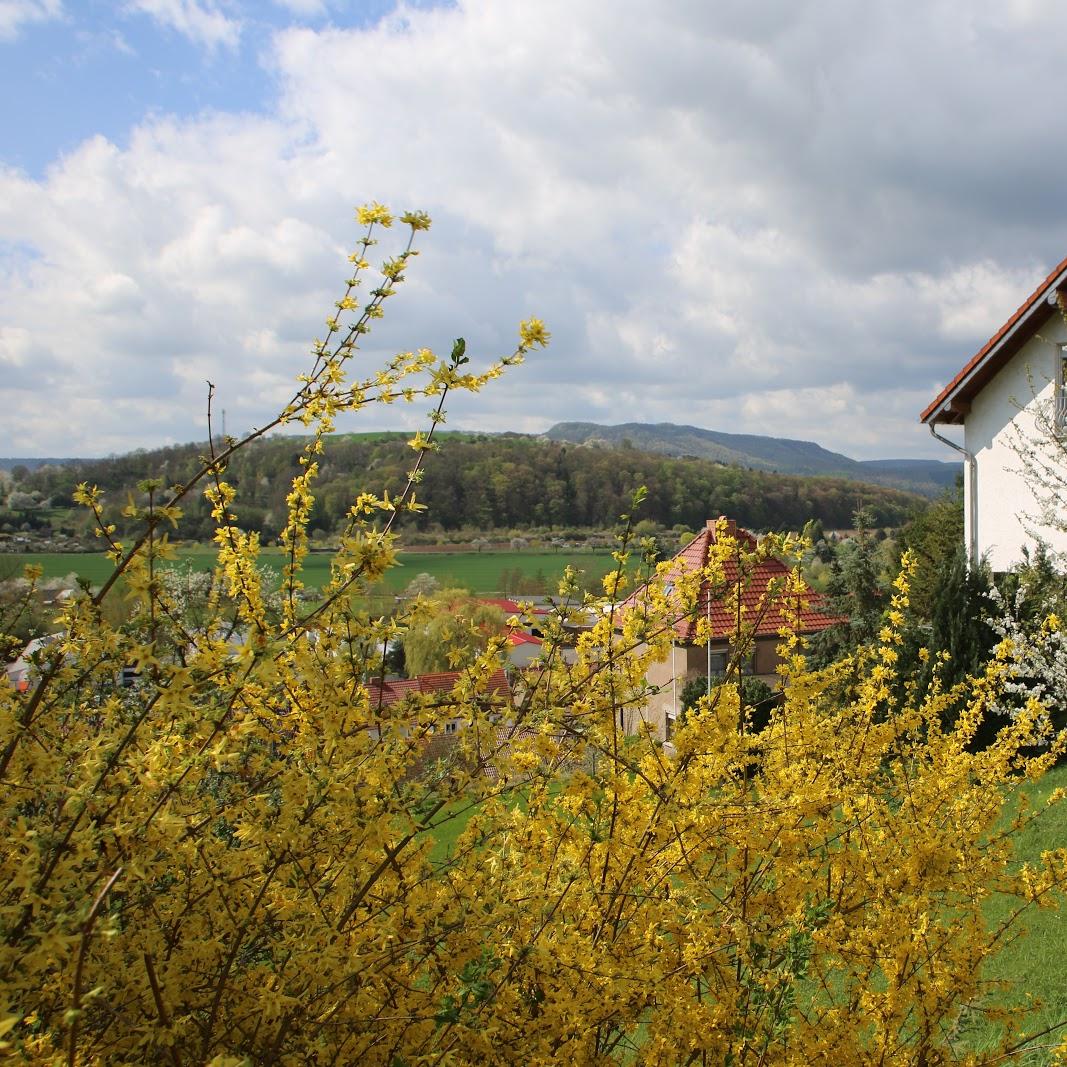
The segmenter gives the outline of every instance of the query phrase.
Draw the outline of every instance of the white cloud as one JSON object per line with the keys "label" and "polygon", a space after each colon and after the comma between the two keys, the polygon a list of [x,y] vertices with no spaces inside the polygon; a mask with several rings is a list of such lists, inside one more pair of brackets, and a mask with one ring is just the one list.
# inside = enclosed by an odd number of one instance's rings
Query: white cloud
{"label": "white cloud", "polygon": [[194,43],[211,50],[221,47],[234,48],[238,45],[241,32],[241,24],[239,20],[229,17],[211,0],[128,0],[127,10],[150,16],[162,26],[180,33]]}
{"label": "white cloud", "polygon": [[63,17],[63,6],[61,0],[0,0],[0,41],[10,41],[15,39],[24,27],[30,24],[55,20]]}
{"label": "white cloud", "polygon": [[967,341],[977,335],[992,336],[1014,310],[1045,276],[1051,264],[1032,262],[1024,268],[1004,269],[991,260],[963,265],[956,270],[937,276],[928,275],[919,280],[923,298],[939,311],[939,334],[952,341]]}
{"label": "white cloud", "polygon": [[[279,91],[276,113],[146,121],[123,147],[95,138],[57,162],[40,180],[0,173],[0,241],[21,252],[1,257],[0,320],[49,384],[52,421],[15,414],[15,449],[53,454],[192,437],[202,432],[204,378],[215,381],[232,426],[260,423],[284,395],[343,278],[351,205],[372,198],[430,210],[436,219],[411,276],[367,350],[368,364],[385,350],[427,344],[444,351],[458,334],[487,357],[509,349],[517,320],[535,312],[550,322],[555,344],[478,400],[456,403],[449,424],[535,431],[561,419],[671,421],[814,440],[855,457],[933,452],[916,414],[1067,249],[1060,176],[1067,171],[1067,145],[1049,108],[1036,113],[1028,101],[1057,98],[1067,12],[1037,2],[938,0],[905,14],[890,0],[865,5],[700,3],[677,0],[649,9],[633,0],[545,0],[537,5],[469,0],[456,7],[408,8],[366,30],[294,28],[275,37],[270,60]],[[216,5],[141,0],[140,7],[211,47],[236,43],[237,24]],[[390,408],[377,425],[409,423],[415,413]]]}
{"label": "white cloud", "polygon": [[12,327],[0,327],[0,364],[8,368],[24,366],[27,362],[31,345],[30,331],[24,328]]}

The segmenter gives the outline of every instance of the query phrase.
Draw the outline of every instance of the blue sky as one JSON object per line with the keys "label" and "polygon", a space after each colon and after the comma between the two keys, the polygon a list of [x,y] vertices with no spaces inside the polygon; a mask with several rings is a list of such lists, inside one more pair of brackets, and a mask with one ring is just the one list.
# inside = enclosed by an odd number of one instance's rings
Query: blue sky
{"label": "blue sky", "polygon": [[270,2],[196,5],[208,15],[216,15],[198,33],[195,20],[183,26],[178,17],[194,5],[160,4],[155,12],[115,0],[65,0],[56,18],[33,18],[33,5],[26,5],[27,16],[12,39],[1,45],[0,94],[11,104],[0,113],[0,136],[5,161],[38,177],[57,155],[68,152],[88,138],[99,134],[122,146],[132,129],[150,116],[166,114],[190,118],[208,110],[268,112],[278,93],[270,60],[271,35],[294,24],[319,29],[332,25],[371,26],[394,8],[390,0],[341,0],[288,4]]}
{"label": "blue sky", "polygon": [[[560,420],[669,422],[808,439],[858,458],[947,455],[917,423],[917,414],[1067,251],[1062,189],[1067,155],[1061,112],[1067,9],[1057,0],[764,0],[661,0],[461,0],[447,4],[304,0],[0,0],[0,389],[5,414],[0,455],[93,455],[204,437],[204,379],[214,381],[233,430],[262,424],[284,400],[345,274],[354,205],[372,199],[428,210],[436,220],[409,284],[363,350],[367,366],[401,347],[445,348],[461,333],[479,360],[509,351],[518,321],[535,313],[550,324],[553,346],[485,394],[450,411],[451,426],[537,432]],[[395,408],[362,416],[362,428],[415,427],[424,412]]]}

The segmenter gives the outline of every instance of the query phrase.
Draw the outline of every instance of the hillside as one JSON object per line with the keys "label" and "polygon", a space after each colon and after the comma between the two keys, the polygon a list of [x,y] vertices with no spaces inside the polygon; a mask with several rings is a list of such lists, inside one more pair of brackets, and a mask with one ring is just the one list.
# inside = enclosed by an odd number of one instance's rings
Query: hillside
{"label": "hillside", "polygon": [[[795,476],[643,451],[575,447],[566,443],[517,435],[453,435],[443,439],[440,453],[431,456],[417,497],[429,510],[404,518],[408,529],[426,533],[462,530],[584,529],[612,527],[628,506],[634,488],[648,486],[648,497],[640,516],[668,526],[698,527],[709,517],[725,513],[751,529],[798,528],[813,517],[832,529],[848,526],[856,507],[869,507],[878,525],[897,525],[924,502],[915,495],[838,478]],[[0,526],[71,524],[71,492],[80,481],[99,486],[117,514],[142,479],[161,476],[168,485],[186,481],[197,467],[204,444],[193,444],[27,471],[7,496],[8,512],[0,511]],[[336,532],[345,521],[353,497],[360,489],[400,491],[414,454],[400,435],[340,435],[329,441],[319,472],[311,526],[322,533]],[[226,477],[238,490],[236,511],[241,522],[269,538],[276,536],[284,520],[290,481],[298,469],[301,439],[279,436],[252,445],[234,457]],[[207,506],[198,498],[188,501],[177,535],[189,539],[209,537],[212,531]]]}
{"label": "hillside", "polygon": [[567,422],[554,425],[543,436],[550,440],[618,448],[627,445],[640,450],[674,456],[691,456],[752,469],[799,475],[829,475],[870,483],[881,484],[933,496],[955,483],[960,464],[933,460],[884,460],[858,461],[811,442],[757,435],[726,433],[687,425],[634,423],[607,425],[579,422]]}

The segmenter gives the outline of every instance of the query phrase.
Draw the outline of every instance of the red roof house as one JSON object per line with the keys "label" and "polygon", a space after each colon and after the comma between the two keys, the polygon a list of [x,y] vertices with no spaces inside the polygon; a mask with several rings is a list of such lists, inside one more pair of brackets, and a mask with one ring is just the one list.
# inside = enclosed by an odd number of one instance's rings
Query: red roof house
{"label": "red roof house", "polygon": [[507,634],[509,661],[512,667],[523,669],[527,667],[541,656],[543,643],[542,638],[524,631],[512,630]]}
{"label": "red roof house", "polygon": [[[480,603],[497,607],[507,616],[520,616],[524,615],[523,602],[508,598],[479,598]],[[535,615],[542,615],[547,613],[549,609],[542,605],[534,604],[531,611]]]}
{"label": "red roof house", "polygon": [[[805,586],[802,592],[786,593],[790,569],[775,557],[765,557],[752,564],[743,558],[757,548],[757,538],[725,517],[713,519],[674,557],[665,575],[659,579],[668,595],[675,582],[706,567],[712,548],[723,538],[732,538],[737,550],[724,559],[722,581],[701,583],[694,607],[674,621],[671,656],[650,668],[646,679],[653,691],[648,704],[630,717],[626,727],[635,730],[641,720],[652,723],[665,741],[669,739],[680,709],[679,692],[689,678],[724,675],[735,655],[742,655],[741,672],[761,677],[772,685],[777,683],[780,660],[777,649],[784,626],[806,636],[822,631],[840,620],[827,612],[822,597]],[[622,610],[640,610],[648,595],[649,586],[641,586],[622,603]],[[712,639],[706,644],[696,644],[702,622],[708,626]],[[739,650],[739,638],[746,642]]]}
{"label": "red roof house", "polygon": [[[469,724],[469,705],[456,703],[449,696],[464,674],[461,670],[428,674],[409,679],[373,680],[366,682],[372,712],[378,713],[383,721],[392,720],[405,736],[411,736],[410,721],[405,722],[403,703],[409,701],[424,709],[428,705],[434,709],[435,714],[430,725],[415,732],[411,763],[404,772],[405,777],[417,776],[423,772],[429,763],[451,757],[456,753],[461,731]],[[508,677],[503,669],[498,669],[490,677],[478,696],[489,702],[490,714],[504,720],[512,709],[512,692]],[[368,731],[374,736],[379,736],[379,726],[372,726]],[[397,710],[391,715],[381,713],[393,708]]]}
{"label": "red roof house", "polygon": [[[714,584],[702,582],[694,612],[676,620],[674,627],[677,642],[685,644],[695,642],[700,620],[707,619],[713,638],[728,642],[737,630],[736,603],[730,601],[730,594],[738,593],[745,620],[754,626],[754,636],[778,638],[783,625],[793,626],[799,608],[799,632],[803,634],[817,633],[838,621],[823,610],[823,598],[806,587],[803,594],[787,599],[778,587],[786,584],[791,570],[777,558],[764,558],[748,573],[742,575],[738,555],[732,555],[724,561],[724,581]],[[749,553],[756,551],[757,541],[755,536],[724,517],[710,521],[674,558],[666,579],[667,584],[706,566],[711,549],[721,537],[734,538],[740,552]],[[640,603],[644,590],[643,586],[625,601],[623,607],[633,607]]]}

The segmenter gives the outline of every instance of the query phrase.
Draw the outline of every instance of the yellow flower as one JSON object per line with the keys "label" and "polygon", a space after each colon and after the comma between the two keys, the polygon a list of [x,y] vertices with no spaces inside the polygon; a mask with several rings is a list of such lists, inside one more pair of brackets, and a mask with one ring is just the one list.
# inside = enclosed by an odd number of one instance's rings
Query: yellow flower
{"label": "yellow flower", "polygon": [[387,207],[377,202],[373,202],[357,209],[356,218],[361,225],[377,224],[389,228],[392,224],[393,218]]}
{"label": "yellow flower", "polygon": [[551,336],[545,327],[543,321],[537,318],[532,318],[520,323],[520,344],[522,348],[527,349],[535,345],[543,348],[548,344]]}

